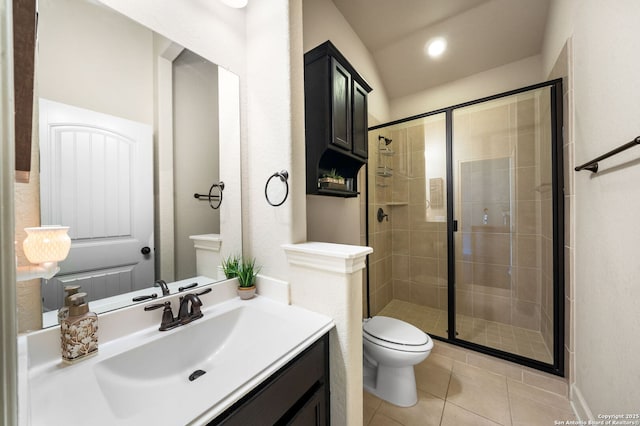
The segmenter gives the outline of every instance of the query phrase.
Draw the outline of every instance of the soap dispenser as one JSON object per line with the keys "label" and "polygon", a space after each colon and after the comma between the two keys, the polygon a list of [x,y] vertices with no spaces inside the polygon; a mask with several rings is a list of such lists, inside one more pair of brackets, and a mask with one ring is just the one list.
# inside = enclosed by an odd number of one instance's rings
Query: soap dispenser
{"label": "soap dispenser", "polygon": [[86,293],[79,293],[69,296],[70,301],[69,314],[67,318],[61,320],[61,347],[63,360],[69,364],[97,353],[98,347],[98,338],[97,334],[98,326],[98,319],[96,314],[89,311],[89,306],[85,301]]}
{"label": "soap dispenser", "polygon": [[70,285],[64,287],[64,292],[65,290],[66,295],[64,299],[64,304],[58,311],[58,323],[61,323],[62,320],[68,317],[69,313],[69,307],[71,304],[70,297],[73,295],[78,293],[81,287],[77,285]]}

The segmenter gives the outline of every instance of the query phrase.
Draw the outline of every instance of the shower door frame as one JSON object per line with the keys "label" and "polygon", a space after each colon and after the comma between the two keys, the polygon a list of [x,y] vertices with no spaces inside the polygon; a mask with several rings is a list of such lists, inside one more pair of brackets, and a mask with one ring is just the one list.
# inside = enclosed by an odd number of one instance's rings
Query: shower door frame
{"label": "shower door frame", "polygon": [[[565,322],[564,301],[565,296],[564,273],[564,219],[563,128],[562,79],[555,79],[444,108],[371,127],[367,131],[374,130],[438,114],[445,113],[446,131],[447,238],[448,296],[448,335],[446,339],[436,335],[432,337],[449,343],[560,376],[564,376],[564,326]],[[456,329],[455,247],[454,242],[457,222],[454,218],[453,115],[454,110],[546,87],[550,87],[551,141],[552,203],[553,266],[553,346],[552,350],[553,362],[548,363],[457,338]],[[369,280],[367,269],[367,316],[370,316],[369,295]],[[368,192],[365,205],[367,210],[366,237],[369,242],[368,203]]]}

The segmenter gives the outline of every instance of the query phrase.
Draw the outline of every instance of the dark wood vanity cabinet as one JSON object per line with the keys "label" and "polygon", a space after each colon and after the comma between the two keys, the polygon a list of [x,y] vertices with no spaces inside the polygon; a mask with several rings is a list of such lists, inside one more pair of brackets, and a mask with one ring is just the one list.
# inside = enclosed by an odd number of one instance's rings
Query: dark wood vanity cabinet
{"label": "dark wood vanity cabinet", "polygon": [[[368,154],[367,117],[367,97],[371,88],[329,40],[305,54],[305,118],[307,193],[312,194],[352,197],[357,195],[357,172],[367,161]],[[317,180],[333,169],[341,176],[352,181],[354,186],[342,188],[321,188]]]}
{"label": "dark wood vanity cabinet", "polygon": [[330,58],[331,72],[331,110],[333,113],[330,121],[332,127],[330,143],[351,152],[352,146],[352,125],[351,102],[351,74],[334,58]]}
{"label": "dark wood vanity cabinet", "polygon": [[233,426],[262,425],[284,425],[317,426],[330,424],[329,397],[329,334],[325,335],[232,406],[208,424],[208,426],[219,425]]}
{"label": "dark wood vanity cabinet", "polygon": [[352,150],[354,154],[363,158],[367,159],[368,155],[368,118],[367,97],[368,91],[354,80],[352,87],[352,99],[353,107],[352,111],[353,129],[353,141]]}

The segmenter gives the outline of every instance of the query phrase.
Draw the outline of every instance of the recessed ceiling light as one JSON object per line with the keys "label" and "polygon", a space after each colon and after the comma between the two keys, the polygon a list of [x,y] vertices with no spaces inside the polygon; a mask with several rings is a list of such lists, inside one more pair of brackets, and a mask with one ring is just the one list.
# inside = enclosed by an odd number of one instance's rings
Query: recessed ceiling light
{"label": "recessed ceiling light", "polygon": [[230,7],[235,8],[243,8],[247,6],[248,0],[221,0],[221,2]]}
{"label": "recessed ceiling light", "polygon": [[427,48],[427,52],[430,57],[435,58],[440,57],[444,52],[446,50],[447,44],[445,39],[440,37],[432,40],[428,43]]}

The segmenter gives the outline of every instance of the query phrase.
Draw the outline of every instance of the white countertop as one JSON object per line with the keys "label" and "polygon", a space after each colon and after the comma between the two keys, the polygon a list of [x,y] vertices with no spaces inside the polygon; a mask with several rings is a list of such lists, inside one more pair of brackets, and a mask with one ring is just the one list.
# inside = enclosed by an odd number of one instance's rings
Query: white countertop
{"label": "white countertop", "polygon": [[[29,401],[26,416],[28,425],[140,425],[144,424],[165,425],[202,425],[206,424],[303,351],[319,338],[334,327],[332,318],[259,296],[244,302],[237,297],[228,298],[236,283],[213,284],[219,295],[202,295],[204,318],[166,332],[157,331],[162,310],[140,313],[142,306],[129,307],[106,315],[115,316],[122,312],[121,317],[104,320],[106,328],[124,328],[130,321],[126,315],[138,315],[146,319],[153,313],[153,326],[147,320],[144,328],[119,336],[112,330],[104,330],[105,342],[100,342],[98,355],[71,365],[66,365],[57,357],[51,357],[50,346],[55,343],[57,328],[43,331],[41,336],[31,340],[36,351],[46,348],[49,355],[29,355],[29,349],[21,349],[21,372],[26,370],[28,391],[22,396]],[[214,370],[189,383],[183,375],[166,378],[162,377],[163,364],[171,364],[168,353],[154,353],[145,370],[145,380],[130,382],[134,389],[129,400],[119,405],[117,394],[100,380],[101,371],[118,356],[172,334],[183,332],[202,323],[198,336],[218,319],[233,311],[240,312],[244,309],[272,317],[275,325],[246,342],[239,331],[221,345],[241,345],[241,357],[228,356],[222,360],[213,356],[204,361]],[[180,347],[177,354],[189,352],[189,345],[200,345],[203,340],[193,339]],[[153,374],[159,371],[157,380]],[[194,364],[193,369],[201,368]]]}

